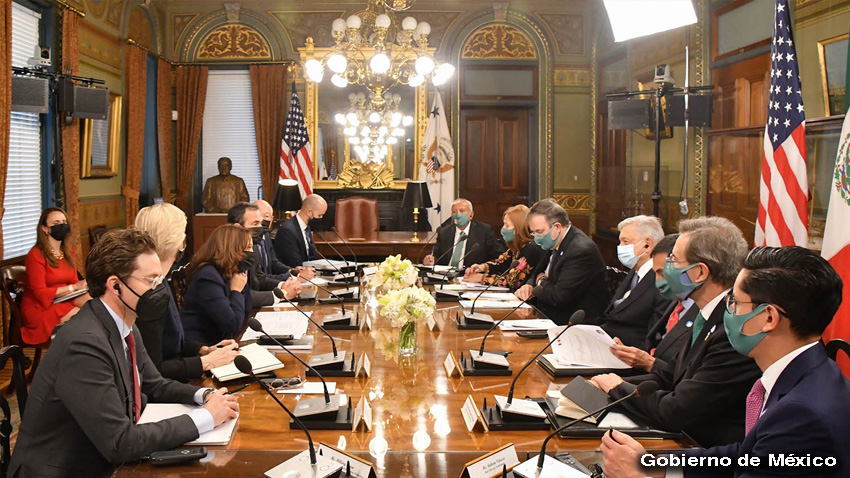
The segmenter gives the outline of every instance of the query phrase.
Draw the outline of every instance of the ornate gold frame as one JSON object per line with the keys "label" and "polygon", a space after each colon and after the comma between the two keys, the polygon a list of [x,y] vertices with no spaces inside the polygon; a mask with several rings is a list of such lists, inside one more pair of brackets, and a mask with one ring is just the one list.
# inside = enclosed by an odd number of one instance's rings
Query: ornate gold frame
{"label": "ornate gold frame", "polygon": [[826,45],[838,42],[843,40],[847,40],[850,36],[847,32],[843,34],[823,40],[818,41],[818,53],[823,92],[824,106],[824,116],[830,116],[844,113],[833,111],[829,96],[829,88],[827,72],[827,61],[825,49]]}
{"label": "ornate gold frame", "polygon": [[107,166],[93,165],[91,161],[93,126],[93,119],[85,119],[81,121],[81,140],[80,144],[81,164],[80,172],[81,178],[106,178],[116,176],[118,172],[118,160],[120,152],[121,136],[122,101],[121,95],[110,92],[109,100],[110,104],[109,115],[107,157]]}
{"label": "ornate gold frame", "polygon": [[[313,179],[315,189],[336,189],[359,188],[368,183],[370,189],[405,189],[408,180],[393,180],[392,168],[366,166],[350,157],[346,146],[343,166],[339,174],[340,180],[320,180],[318,176],[318,168],[314,168]],[[415,122],[414,151],[418,153],[421,149],[426,123],[428,117],[427,90],[428,82],[415,88],[414,118]],[[307,79],[304,118],[309,137],[313,139],[318,138],[318,85]],[[312,47],[312,53],[318,57],[324,57],[334,49],[330,47]],[[420,160],[416,159],[413,173],[408,173],[409,179],[417,179]],[[314,140],[311,143],[311,157],[318,158],[318,142]],[[301,65],[307,58],[307,52],[305,47],[299,47],[298,51],[300,55]],[[296,74],[302,73],[304,68],[295,68]],[[436,49],[428,47],[428,52],[433,55]],[[395,88],[410,88],[404,85],[400,85]],[[306,43],[312,43],[312,39],[308,38]],[[365,51],[367,58],[370,52]]]}

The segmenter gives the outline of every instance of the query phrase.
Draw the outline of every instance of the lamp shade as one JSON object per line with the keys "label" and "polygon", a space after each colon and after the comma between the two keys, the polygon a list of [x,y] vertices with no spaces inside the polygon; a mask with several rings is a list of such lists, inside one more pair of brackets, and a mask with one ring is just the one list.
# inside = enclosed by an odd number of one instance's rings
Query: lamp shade
{"label": "lamp shade", "polygon": [[289,179],[288,180],[280,180],[278,183],[273,200],[273,209],[280,211],[295,211],[300,209],[302,205],[302,200],[297,181]]}
{"label": "lamp shade", "polygon": [[406,209],[421,208],[429,208],[433,207],[427,184],[423,181],[411,181],[407,183],[401,206]]}

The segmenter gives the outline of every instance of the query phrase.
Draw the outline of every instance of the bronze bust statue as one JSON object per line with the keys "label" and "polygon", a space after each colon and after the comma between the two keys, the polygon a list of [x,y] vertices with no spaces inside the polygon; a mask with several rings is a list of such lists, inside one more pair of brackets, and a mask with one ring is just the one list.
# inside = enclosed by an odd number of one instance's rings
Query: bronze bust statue
{"label": "bronze bust statue", "polygon": [[229,157],[221,157],[218,162],[219,175],[209,178],[205,184],[203,194],[203,203],[204,211],[208,213],[227,213],[231,207],[240,202],[249,202],[249,195],[246,186],[242,178],[230,174],[232,167],[232,163]]}

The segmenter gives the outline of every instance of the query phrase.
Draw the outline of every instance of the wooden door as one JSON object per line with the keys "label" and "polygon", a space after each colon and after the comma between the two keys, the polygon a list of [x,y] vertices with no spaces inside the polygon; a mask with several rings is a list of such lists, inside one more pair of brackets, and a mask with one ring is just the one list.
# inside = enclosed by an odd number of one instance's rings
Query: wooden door
{"label": "wooden door", "polygon": [[528,187],[528,108],[482,107],[463,107],[460,116],[460,163],[459,190],[460,196],[473,202],[476,219],[491,225],[495,231],[499,231],[502,224],[502,214],[508,207],[518,204],[528,204],[529,198]]}

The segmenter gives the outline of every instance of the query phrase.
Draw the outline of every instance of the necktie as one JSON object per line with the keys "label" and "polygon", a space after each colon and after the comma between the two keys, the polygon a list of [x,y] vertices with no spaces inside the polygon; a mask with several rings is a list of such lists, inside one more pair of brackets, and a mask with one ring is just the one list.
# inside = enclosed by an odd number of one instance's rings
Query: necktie
{"label": "necktie", "polygon": [[706,320],[700,311],[695,319],[692,330],[692,334],[691,345],[693,345],[703,328],[706,322]]}
{"label": "necktie", "polygon": [[626,290],[621,298],[614,301],[614,307],[618,307],[621,303],[629,297],[631,293],[637,285],[639,281],[638,273],[634,273],[629,284],[629,289]]}
{"label": "necktie", "polygon": [[134,336],[131,330],[125,339],[128,349],[127,353],[130,367],[130,371],[133,381],[133,399],[134,423],[139,421],[141,410],[140,385],[137,371],[136,352],[136,345]]}
{"label": "necktie", "polygon": [[262,269],[266,274],[270,273],[269,268],[268,259],[264,245],[264,241],[260,241],[259,246],[260,255],[262,263]]}
{"label": "necktie", "polygon": [[748,434],[760,416],[766,390],[760,378],[755,383],[747,397],[746,404],[745,427],[745,435]]}
{"label": "necktie", "polygon": [[307,255],[308,261],[316,260],[317,258],[314,252],[313,252],[315,248],[313,239],[312,234],[311,226],[307,226],[305,230],[305,235],[307,243]]}
{"label": "necktie", "polygon": [[685,310],[683,305],[680,301],[675,307],[673,311],[670,315],[667,322],[666,329],[668,334],[672,328],[679,322],[680,314]]}
{"label": "necktie", "polygon": [[[459,265],[462,255],[464,242],[460,242],[459,244],[455,245],[450,264],[452,267],[456,267]],[[459,239],[459,241],[466,237],[466,233],[461,232]]]}

